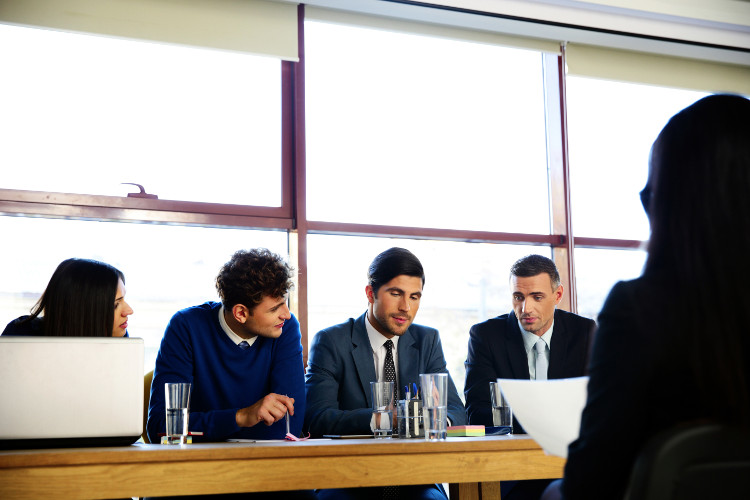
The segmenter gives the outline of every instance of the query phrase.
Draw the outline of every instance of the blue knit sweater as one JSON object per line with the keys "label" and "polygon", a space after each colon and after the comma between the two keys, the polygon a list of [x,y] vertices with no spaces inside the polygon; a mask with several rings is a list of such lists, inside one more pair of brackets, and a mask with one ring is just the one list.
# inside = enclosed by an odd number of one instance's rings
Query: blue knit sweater
{"label": "blue knit sweater", "polygon": [[202,431],[204,436],[193,440],[219,441],[231,438],[256,439],[283,439],[286,433],[285,418],[269,426],[261,422],[250,428],[241,428],[236,424],[235,415],[238,409],[250,406],[269,393],[286,395],[296,399],[290,428],[291,434],[300,435],[305,411],[304,372],[299,324],[294,316],[284,324],[281,336],[276,339],[259,336],[251,347],[244,350],[233,343],[221,328],[218,315],[222,304],[215,302],[207,302],[201,305],[181,310],[174,315],[167,326],[156,360],[150,398],[147,428],[150,442],[160,443],[160,434],[164,434],[166,423],[164,400],[164,383],[169,382],[192,382],[189,421],[189,431]]}

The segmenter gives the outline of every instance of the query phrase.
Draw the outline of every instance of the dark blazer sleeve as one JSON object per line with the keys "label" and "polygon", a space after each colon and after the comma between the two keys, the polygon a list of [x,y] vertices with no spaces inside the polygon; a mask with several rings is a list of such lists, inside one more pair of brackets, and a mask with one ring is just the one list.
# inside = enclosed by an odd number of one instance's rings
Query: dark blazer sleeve
{"label": "dark blazer sleeve", "polygon": [[554,379],[578,377],[586,375],[592,341],[597,324],[593,320],[562,310],[556,310],[555,315],[555,321],[550,354],[548,378]]}
{"label": "dark blazer sleeve", "polygon": [[453,380],[447,368],[443,350],[437,330],[431,330],[431,334],[427,336],[424,348],[428,354],[426,357],[427,362],[422,373],[448,373],[448,418],[453,426],[468,424],[464,405],[459,396]]}
{"label": "dark blazer sleeve", "polygon": [[351,361],[351,331],[353,320],[350,322],[327,329],[316,334],[311,344],[305,383],[306,397],[306,407],[304,428],[313,437],[319,437],[325,434],[369,434],[372,411],[366,395],[359,384],[359,379],[354,371]]}
{"label": "dark blazer sleeve", "polygon": [[570,446],[562,489],[564,497],[570,499],[609,499],[622,498],[636,454],[648,434],[647,387],[661,383],[650,369],[650,350],[643,335],[644,325],[639,324],[633,289],[629,283],[618,283],[611,291],[599,316],[599,328],[595,338],[590,368],[587,402],[582,415],[580,435]]}
{"label": "dark blazer sleeve", "polygon": [[[490,397],[489,382],[498,379],[498,374],[494,366],[494,352],[490,345],[489,336],[493,334],[491,322],[474,325],[470,328],[467,358],[465,363],[466,373],[464,392],[466,400],[466,410],[469,424],[478,425],[493,426],[493,422]],[[501,332],[494,332],[496,336]]]}

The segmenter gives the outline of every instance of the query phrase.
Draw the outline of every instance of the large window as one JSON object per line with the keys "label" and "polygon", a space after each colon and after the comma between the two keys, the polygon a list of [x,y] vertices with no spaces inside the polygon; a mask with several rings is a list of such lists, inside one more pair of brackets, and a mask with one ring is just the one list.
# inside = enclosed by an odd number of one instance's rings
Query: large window
{"label": "large window", "polygon": [[570,153],[573,226],[575,236],[644,240],[649,236],[648,222],[640,202],[639,193],[646,183],[651,146],[662,128],[675,113],[707,94],[699,92],[570,76],[567,81],[568,124]]}
{"label": "large window", "polygon": [[306,57],[307,213],[309,219],[370,224],[550,234],[547,178],[542,57],[539,52],[476,43],[317,22],[305,22]]}
{"label": "large window", "polygon": [[122,182],[137,182],[162,199],[276,207],[281,205],[281,62],[270,58],[234,53],[6,25],[0,24],[0,62],[4,72],[0,84],[0,134],[3,138],[0,159],[3,169],[2,188],[120,196],[139,190]]}

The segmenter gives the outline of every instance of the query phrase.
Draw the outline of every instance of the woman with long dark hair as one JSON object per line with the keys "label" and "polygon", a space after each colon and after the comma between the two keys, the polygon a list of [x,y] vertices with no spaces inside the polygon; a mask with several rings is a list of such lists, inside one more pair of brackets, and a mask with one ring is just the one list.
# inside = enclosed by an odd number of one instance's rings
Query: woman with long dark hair
{"label": "woman with long dark hair", "polygon": [[127,335],[127,318],[134,312],[125,300],[124,274],[111,265],[93,260],[72,258],[64,261],[58,265],[41,297],[32,310],[30,315],[20,317],[8,324],[2,335],[13,335],[122,337]]}
{"label": "woman with long dark hair", "polygon": [[[599,316],[599,326],[590,363],[588,397],[582,417],[580,437],[571,444],[561,488],[564,499],[622,498],[636,457],[649,439],[659,432],[683,424],[713,422],[747,427],[750,423],[750,317],[746,299],[750,282],[750,100],[735,95],[715,95],[703,98],[672,117],[653,144],[648,181],[640,196],[652,227],[647,260],[641,278],[616,284],[612,289]],[[549,488],[544,498],[553,498],[553,488]]]}

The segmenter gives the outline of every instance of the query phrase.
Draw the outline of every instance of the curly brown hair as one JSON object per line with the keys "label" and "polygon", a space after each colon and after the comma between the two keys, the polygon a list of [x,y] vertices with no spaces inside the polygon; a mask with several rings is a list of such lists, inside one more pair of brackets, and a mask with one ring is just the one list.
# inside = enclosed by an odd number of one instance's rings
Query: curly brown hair
{"label": "curly brown hair", "polygon": [[282,297],[293,287],[292,276],[293,270],[280,256],[264,248],[247,250],[240,250],[234,253],[230,260],[222,267],[216,279],[216,287],[224,307],[228,309],[238,304],[246,306],[252,313],[255,308],[266,296],[275,298]]}

